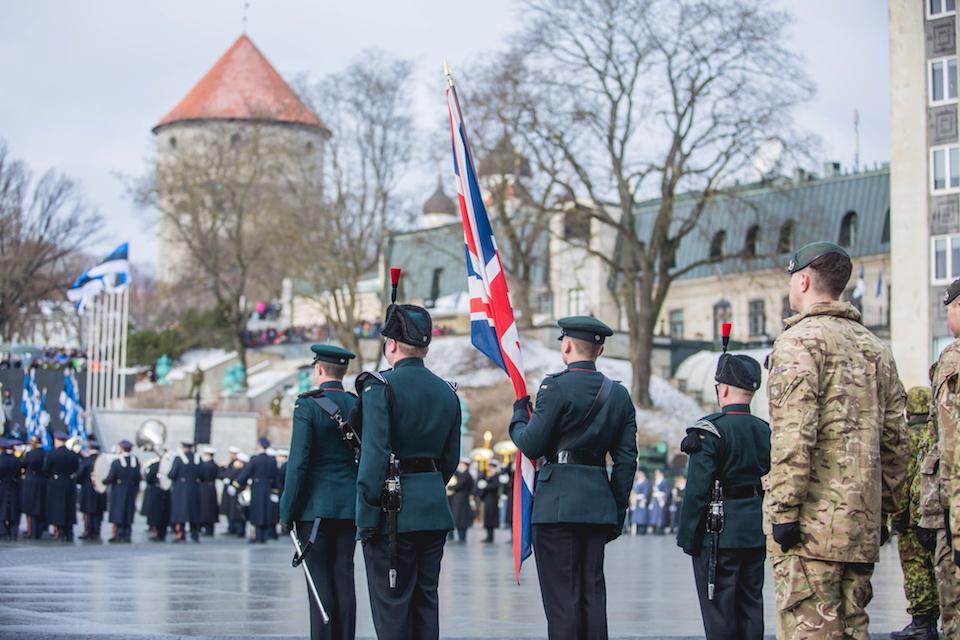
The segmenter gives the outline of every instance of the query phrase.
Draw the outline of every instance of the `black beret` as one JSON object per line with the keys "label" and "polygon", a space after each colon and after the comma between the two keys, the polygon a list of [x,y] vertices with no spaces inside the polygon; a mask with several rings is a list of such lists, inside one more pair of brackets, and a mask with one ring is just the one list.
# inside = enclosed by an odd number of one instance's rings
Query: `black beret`
{"label": "black beret", "polygon": [[405,304],[401,305],[391,304],[387,309],[384,322],[380,332],[384,337],[415,346],[424,347],[430,345],[432,330],[432,322],[429,312],[425,309],[415,305]]}
{"label": "black beret", "polygon": [[133,446],[133,445],[130,441],[124,440],[119,443],[120,448],[124,451],[128,451],[132,450]]}
{"label": "black beret", "polygon": [[817,259],[827,254],[836,253],[849,257],[848,253],[841,247],[833,242],[823,241],[808,244],[798,250],[794,253],[788,266],[788,272],[793,273],[804,268]]}
{"label": "black beret", "polygon": [[345,349],[333,345],[315,344],[310,347],[314,354],[314,363],[320,361],[338,364],[347,364],[349,360],[356,358],[355,354]]}
{"label": "black beret", "polygon": [[756,360],[748,356],[725,353],[719,358],[715,378],[715,382],[726,384],[750,391],[755,391],[759,388],[761,380],[761,367]]}
{"label": "black beret", "polygon": [[960,295],[960,278],[952,282],[946,291],[943,298],[943,302],[944,306],[948,305],[955,299]]}
{"label": "black beret", "polygon": [[610,336],[614,333],[611,328],[602,322],[590,316],[574,316],[563,318],[558,320],[558,324],[561,328],[561,336],[557,339],[561,339],[566,336],[583,340],[597,344],[603,344],[606,337]]}

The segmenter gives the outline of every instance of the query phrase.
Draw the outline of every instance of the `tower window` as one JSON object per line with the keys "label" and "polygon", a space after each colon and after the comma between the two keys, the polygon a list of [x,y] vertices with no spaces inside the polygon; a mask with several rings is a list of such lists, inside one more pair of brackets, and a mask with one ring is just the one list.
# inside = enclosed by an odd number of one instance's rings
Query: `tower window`
{"label": "tower window", "polygon": [[851,211],[845,214],[841,222],[838,244],[842,247],[851,248],[855,246],[857,238],[857,231],[858,217],[855,212]]}

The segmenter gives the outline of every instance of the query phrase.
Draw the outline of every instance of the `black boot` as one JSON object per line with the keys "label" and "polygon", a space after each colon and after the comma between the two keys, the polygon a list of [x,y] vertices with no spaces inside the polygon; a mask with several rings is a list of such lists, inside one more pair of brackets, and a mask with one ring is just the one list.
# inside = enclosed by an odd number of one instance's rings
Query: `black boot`
{"label": "black boot", "polygon": [[911,621],[902,631],[895,631],[890,634],[891,638],[895,640],[938,640],[939,636],[937,628],[938,617],[934,615],[924,615],[922,616],[913,616]]}

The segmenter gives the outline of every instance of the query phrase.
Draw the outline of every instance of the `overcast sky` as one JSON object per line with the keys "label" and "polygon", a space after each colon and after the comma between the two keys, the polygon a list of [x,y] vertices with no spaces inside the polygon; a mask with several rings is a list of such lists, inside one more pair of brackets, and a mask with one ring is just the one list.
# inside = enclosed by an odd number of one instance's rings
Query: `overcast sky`
{"label": "overcast sky", "polygon": [[[114,173],[143,174],[155,141],[150,129],[186,95],[242,32],[243,0],[8,0],[0,3],[0,137],[7,141],[12,155],[27,162],[37,173],[52,167],[82,182],[87,199],[102,212],[108,223],[107,238],[93,250],[105,255],[119,242],[130,241],[132,261],[155,264],[157,247],[154,231],[144,230],[144,214],[131,204]],[[502,48],[505,36],[515,28],[513,1],[453,2],[446,0],[366,0],[362,2],[331,2],[324,0],[251,0],[246,33],[285,79],[306,72],[315,78],[341,70],[363,50],[376,47],[415,62],[421,122],[429,125],[445,117],[443,58],[455,69],[472,63],[480,54]],[[823,138],[823,161],[835,160],[850,168],[854,157],[853,110],[860,110],[860,165],[869,167],[889,160],[889,60],[887,3],[877,0],[811,0],[800,2],[774,1],[795,15],[790,47],[803,56],[819,92],[815,102],[798,113],[800,124]],[[432,191],[432,184],[424,190],[424,201]]]}

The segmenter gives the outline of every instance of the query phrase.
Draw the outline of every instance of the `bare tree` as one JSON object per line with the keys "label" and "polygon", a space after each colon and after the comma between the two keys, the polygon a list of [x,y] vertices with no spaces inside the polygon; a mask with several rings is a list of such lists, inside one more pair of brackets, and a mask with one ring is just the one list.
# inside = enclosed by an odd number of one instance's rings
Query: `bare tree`
{"label": "bare tree", "polygon": [[142,182],[137,197],[140,203],[159,205],[161,238],[168,241],[162,266],[172,270],[164,279],[179,298],[187,298],[193,303],[210,300],[230,328],[240,361],[246,366],[245,333],[247,316],[244,300],[275,297],[279,292],[280,282],[297,256],[290,251],[291,238],[297,233],[294,215],[295,195],[288,186],[291,169],[320,173],[321,151],[299,137],[297,128],[252,121],[239,123],[211,123],[189,144],[179,144],[176,150],[158,159],[154,175]]}
{"label": "bare tree", "polygon": [[333,134],[327,148],[327,159],[323,179],[303,180],[301,169],[291,172],[290,187],[295,194],[298,219],[296,245],[306,258],[298,261],[293,273],[309,283],[310,294],[333,324],[338,337],[350,350],[361,354],[354,329],[360,319],[359,284],[364,277],[376,274],[386,235],[404,222],[407,206],[397,187],[409,167],[416,138],[409,105],[409,86],[412,70],[411,62],[391,58],[381,51],[366,51],[343,72],[331,75],[307,89],[304,94],[317,113],[322,113]]}
{"label": "bare tree", "polygon": [[[563,167],[551,163],[540,167],[565,184],[568,193],[591,201],[593,228],[616,234],[618,251],[598,250],[587,238],[582,245],[608,264],[615,284],[612,291],[626,320],[633,372],[632,398],[641,406],[650,406],[649,384],[655,324],[673,281],[696,267],[731,257],[712,254],[675,266],[677,252],[684,239],[700,231],[709,202],[725,194],[764,143],[776,138],[788,151],[804,138],[792,128],[792,110],[814,93],[798,57],[782,46],[790,16],[769,9],[759,0],[521,0],[527,28],[517,40],[527,64],[538,72],[534,77],[538,108],[527,117],[529,135],[538,138],[545,157],[563,156]],[[660,198],[654,215],[634,216],[636,202],[649,197]],[[690,204],[677,205],[681,194]]]}
{"label": "bare tree", "polygon": [[36,179],[27,164],[10,157],[6,143],[0,139],[0,336],[11,341],[31,335],[40,315],[40,302],[48,300],[65,300],[64,294],[82,269],[76,269],[76,260],[82,251],[98,240],[103,224],[101,217],[84,202],[78,184],[51,169]]}

